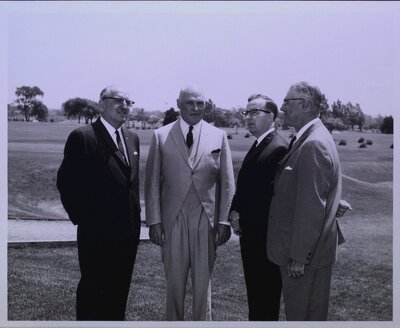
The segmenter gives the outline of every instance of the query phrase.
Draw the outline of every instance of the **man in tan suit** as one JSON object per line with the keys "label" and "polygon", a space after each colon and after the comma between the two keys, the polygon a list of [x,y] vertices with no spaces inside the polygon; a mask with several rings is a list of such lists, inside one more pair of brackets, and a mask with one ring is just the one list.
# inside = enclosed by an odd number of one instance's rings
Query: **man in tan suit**
{"label": "man in tan suit", "polygon": [[319,119],[320,107],[322,96],[320,90],[304,82],[290,86],[281,109],[285,114],[285,124],[296,128],[297,133],[287,155],[283,160],[275,178],[275,188],[270,210],[267,243],[267,254],[270,260],[280,267],[286,316],[287,320],[301,321],[310,320],[322,321],[327,319],[332,266],[335,261],[337,244],[343,240],[335,215],[338,209],[342,185],[340,163],[335,143],[331,135]]}
{"label": "man in tan suit", "polygon": [[177,103],[181,116],[178,120],[155,131],[150,146],[146,168],[145,187],[146,219],[150,229],[149,233],[151,241],[162,247],[162,255],[167,281],[166,320],[184,320],[184,310],[185,288],[190,268],[193,291],[193,320],[211,320],[211,292],[210,279],[215,257],[216,247],[225,243],[230,237],[231,232],[228,221],[229,205],[234,193],[234,176],[231,155],[226,133],[202,120],[206,97],[200,92],[192,88],[184,88],[180,93]]}

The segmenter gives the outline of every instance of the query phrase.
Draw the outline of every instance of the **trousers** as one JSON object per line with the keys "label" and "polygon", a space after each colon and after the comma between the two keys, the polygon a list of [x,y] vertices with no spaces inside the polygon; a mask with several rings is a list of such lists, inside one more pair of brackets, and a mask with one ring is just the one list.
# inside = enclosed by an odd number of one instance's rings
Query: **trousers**
{"label": "trousers", "polygon": [[211,320],[211,285],[210,280],[213,267],[215,260],[216,246],[214,233],[207,216],[198,197],[193,185],[192,185],[185,201],[178,215],[174,224],[170,235],[166,238],[163,249],[163,260],[167,283],[166,310],[166,320],[184,320],[184,304],[187,280],[190,270],[193,293],[193,299],[192,308],[194,321],[203,320]]}

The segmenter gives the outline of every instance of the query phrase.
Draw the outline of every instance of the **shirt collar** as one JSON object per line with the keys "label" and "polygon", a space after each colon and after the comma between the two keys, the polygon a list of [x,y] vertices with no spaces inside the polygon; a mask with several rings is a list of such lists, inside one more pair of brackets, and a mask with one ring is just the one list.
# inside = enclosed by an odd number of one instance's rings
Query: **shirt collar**
{"label": "shirt collar", "polygon": [[101,116],[100,115],[100,119],[102,123],[109,133],[112,138],[116,137],[115,130],[119,130],[118,131],[121,137],[121,126],[117,129],[116,129]]}
{"label": "shirt collar", "polygon": [[318,117],[310,121],[306,124],[297,132],[296,137],[296,141],[294,142],[297,142],[307,129],[312,125],[321,120]]}
{"label": "shirt collar", "polygon": [[[180,126],[183,133],[185,136],[188,133],[189,129],[189,124],[187,124],[181,117],[180,120]],[[201,126],[202,120],[200,120],[200,122],[195,125],[193,125],[193,133],[195,133]]]}
{"label": "shirt collar", "polygon": [[257,139],[257,146],[271,133],[276,129],[273,127],[271,128],[264,133],[259,137]]}

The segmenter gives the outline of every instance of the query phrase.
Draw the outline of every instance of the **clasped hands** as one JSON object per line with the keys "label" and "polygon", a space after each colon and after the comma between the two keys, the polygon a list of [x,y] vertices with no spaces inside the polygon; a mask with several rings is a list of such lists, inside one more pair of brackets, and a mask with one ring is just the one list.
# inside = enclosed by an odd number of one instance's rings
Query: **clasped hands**
{"label": "clasped hands", "polygon": [[[158,224],[151,225],[149,228],[149,237],[152,242],[162,247],[164,244],[165,239],[163,225],[162,227],[162,223],[158,223]],[[216,234],[216,245],[218,246],[222,245],[227,242],[230,238],[231,234],[231,230],[229,225],[223,224],[219,224],[217,225]]]}

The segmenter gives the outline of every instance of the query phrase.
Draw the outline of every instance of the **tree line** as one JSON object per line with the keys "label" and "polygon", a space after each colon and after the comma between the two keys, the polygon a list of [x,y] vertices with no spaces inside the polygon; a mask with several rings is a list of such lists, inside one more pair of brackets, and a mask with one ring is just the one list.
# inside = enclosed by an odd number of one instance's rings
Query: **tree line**
{"label": "tree line", "polygon": [[[334,130],[354,130],[356,127],[360,132],[364,129],[379,131],[383,133],[393,133],[393,116],[384,116],[379,115],[375,117],[364,114],[359,104],[353,104],[349,102],[345,104],[338,100],[334,101],[330,107],[327,98],[323,94],[321,105],[321,119],[330,132]],[[48,107],[37,97],[43,97],[44,93],[39,87],[22,86],[16,88],[14,105],[27,122],[34,118],[40,121],[48,121]],[[241,113],[245,108],[239,107],[228,110],[217,106],[211,99],[208,99],[204,111],[204,120],[213,124],[218,127],[245,127],[245,120]],[[101,111],[101,107],[98,102],[84,98],[76,97],[66,100],[62,105],[61,113],[67,118],[77,119],[79,124],[83,118],[86,124],[91,123],[93,119],[99,116]],[[158,111],[149,112],[141,108],[133,108],[129,116],[129,120],[141,122],[143,128],[146,127],[155,128],[160,121],[164,125],[176,120],[179,116],[179,111],[171,107],[164,112]],[[283,117],[283,113],[279,113],[276,122],[277,127],[287,128],[284,123]]]}

